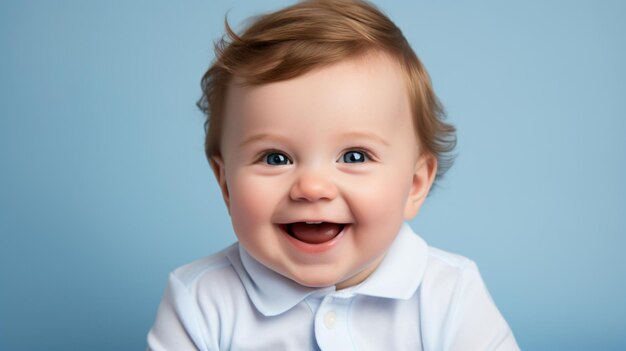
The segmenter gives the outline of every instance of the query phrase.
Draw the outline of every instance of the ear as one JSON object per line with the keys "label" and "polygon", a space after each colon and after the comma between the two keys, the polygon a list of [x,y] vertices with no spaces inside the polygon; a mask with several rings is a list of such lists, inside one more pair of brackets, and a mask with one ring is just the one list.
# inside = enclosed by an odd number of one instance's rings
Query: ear
{"label": "ear", "polygon": [[230,206],[229,193],[225,175],[225,171],[224,162],[222,156],[218,154],[219,155],[212,156],[209,161],[221,191],[226,206],[230,214]]}
{"label": "ear", "polygon": [[404,216],[405,220],[409,220],[416,216],[428,194],[436,176],[437,166],[437,159],[431,155],[421,155],[416,163],[412,181],[411,187],[404,211]]}

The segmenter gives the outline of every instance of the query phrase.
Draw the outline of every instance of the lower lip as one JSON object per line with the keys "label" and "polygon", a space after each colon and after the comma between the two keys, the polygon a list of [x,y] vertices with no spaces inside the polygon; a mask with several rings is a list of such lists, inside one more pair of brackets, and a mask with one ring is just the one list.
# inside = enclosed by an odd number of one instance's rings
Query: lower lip
{"label": "lower lip", "polygon": [[328,241],[318,244],[312,244],[306,243],[295,238],[288,233],[282,228],[278,228],[282,233],[293,246],[300,251],[306,253],[313,254],[322,253],[330,250],[337,245],[342,239],[345,233],[350,226],[348,223],[343,228],[339,234],[332,239]]}

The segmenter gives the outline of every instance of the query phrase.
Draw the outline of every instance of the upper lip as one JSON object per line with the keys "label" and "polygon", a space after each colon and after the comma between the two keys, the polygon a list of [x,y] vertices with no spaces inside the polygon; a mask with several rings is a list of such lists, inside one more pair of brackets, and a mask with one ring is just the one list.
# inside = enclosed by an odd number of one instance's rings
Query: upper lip
{"label": "upper lip", "polygon": [[296,219],[298,220],[288,221],[283,221],[276,223],[279,224],[284,224],[303,223],[325,223],[344,224],[348,224],[348,222],[339,221],[324,219]]}

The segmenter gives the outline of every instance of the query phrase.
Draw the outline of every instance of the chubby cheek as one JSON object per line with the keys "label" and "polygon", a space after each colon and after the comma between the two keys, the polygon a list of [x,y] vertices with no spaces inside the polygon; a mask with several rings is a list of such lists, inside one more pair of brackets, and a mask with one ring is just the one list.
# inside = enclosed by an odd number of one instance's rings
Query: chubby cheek
{"label": "chubby cheek", "polygon": [[364,178],[363,181],[353,181],[345,185],[353,189],[349,191],[352,211],[358,223],[379,233],[370,233],[379,236],[383,233],[391,233],[392,236],[399,228],[403,220],[403,212],[410,188],[410,176],[401,176],[408,172],[385,172],[373,177]]}
{"label": "chubby cheek", "polygon": [[239,240],[247,244],[251,244],[260,239],[259,231],[270,223],[272,212],[272,194],[271,187],[265,186],[252,178],[242,175],[234,174],[229,183],[230,205],[230,211],[233,227]]}

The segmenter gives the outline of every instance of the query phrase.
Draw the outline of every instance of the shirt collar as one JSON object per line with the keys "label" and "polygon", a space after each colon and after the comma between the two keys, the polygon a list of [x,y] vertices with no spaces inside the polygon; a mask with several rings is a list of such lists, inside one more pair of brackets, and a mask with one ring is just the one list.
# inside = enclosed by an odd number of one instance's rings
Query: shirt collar
{"label": "shirt collar", "polygon": [[405,300],[411,298],[414,294],[421,282],[425,271],[427,261],[428,247],[425,241],[414,232],[407,223],[403,223],[397,236],[378,268],[362,283],[355,287],[354,293],[359,294],[379,297]]}
{"label": "shirt collar", "polygon": [[[414,294],[422,279],[425,270],[427,255],[427,246],[423,239],[416,235],[407,223],[403,223],[398,234],[378,268],[362,283],[349,289],[351,294],[359,294],[385,298],[408,299]],[[227,255],[242,283],[250,299],[257,309],[265,316],[272,316],[280,314],[290,309],[312,294],[325,292],[330,293],[335,291],[335,287],[317,288],[306,287],[286,278],[266,267],[251,257],[243,247],[239,244],[239,250],[232,250]]]}

